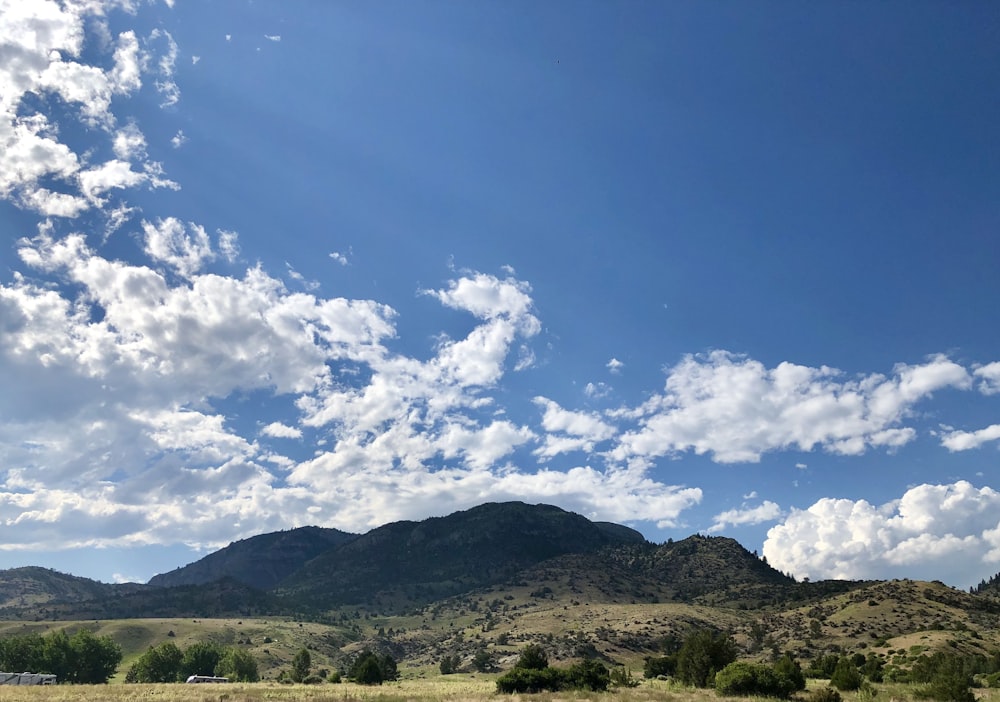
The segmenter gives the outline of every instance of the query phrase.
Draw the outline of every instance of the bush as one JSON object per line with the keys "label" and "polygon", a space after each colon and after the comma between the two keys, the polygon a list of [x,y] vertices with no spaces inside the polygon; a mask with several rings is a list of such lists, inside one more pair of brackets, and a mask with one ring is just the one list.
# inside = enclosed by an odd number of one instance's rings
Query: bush
{"label": "bush", "polygon": [[556,668],[548,667],[542,669],[534,668],[516,667],[496,679],[497,692],[506,694],[521,693],[534,693],[546,691],[560,691],[566,684],[566,673]]}
{"label": "bush", "polygon": [[827,687],[819,688],[812,691],[808,698],[808,702],[842,702],[842,697],[837,689],[828,685]]}
{"label": "bush", "polygon": [[790,655],[786,654],[774,663],[773,669],[781,685],[787,690],[789,695],[794,692],[803,691],[806,687],[806,681],[805,676],[798,662],[793,659]]}
{"label": "bush", "polygon": [[612,676],[607,667],[595,659],[586,659],[568,668],[565,674],[566,687],[583,690],[600,691],[607,690],[612,681]]}
{"label": "bush", "polygon": [[697,687],[712,687],[715,673],[736,660],[736,645],[729,636],[707,630],[699,630],[687,637],[677,655],[677,676],[683,683]]}
{"label": "bush", "polygon": [[347,676],[359,684],[379,685],[383,682],[397,679],[398,675],[396,662],[389,654],[380,655],[371,650],[366,648],[357,656],[347,672]]}
{"label": "bush", "polygon": [[860,688],[862,681],[862,677],[857,667],[851,659],[847,657],[842,657],[838,662],[836,667],[830,679],[830,684],[839,690],[844,691],[853,691]]}
{"label": "bush", "polygon": [[656,678],[662,676],[672,676],[676,673],[677,664],[675,656],[651,656],[645,658],[643,673],[644,677],[648,679]]}
{"label": "bush", "polygon": [[439,670],[442,675],[449,675],[458,672],[460,664],[460,659],[458,655],[447,655],[442,658],[439,665]]}
{"label": "bush", "polygon": [[772,667],[762,664],[742,662],[732,662],[715,675],[715,687],[717,694],[724,696],[754,696],[787,698],[792,692],[788,682],[779,677]]}
{"label": "bush", "polygon": [[540,670],[548,667],[548,657],[544,648],[537,644],[529,644],[522,649],[518,660],[515,664],[514,668],[535,669]]}
{"label": "bush", "polygon": [[616,687],[620,687],[631,688],[636,687],[641,683],[633,678],[630,670],[622,666],[617,666],[610,673],[610,680],[612,685]]}

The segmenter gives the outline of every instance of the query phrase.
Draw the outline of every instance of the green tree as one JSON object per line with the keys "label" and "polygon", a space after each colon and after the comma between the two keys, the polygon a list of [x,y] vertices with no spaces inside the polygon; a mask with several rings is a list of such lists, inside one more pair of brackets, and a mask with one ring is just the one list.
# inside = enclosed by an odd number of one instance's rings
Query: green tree
{"label": "green tree", "polygon": [[230,647],[225,650],[216,668],[216,674],[225,677],[234,682],[256,682],[260,680],[257,664],[252,655],[244,649]]}
{"label": "green tree", "polygon": [[786,653],[774,662],[773,669],[781,684],[787,691],[788,695],[797,692],[802,691],[806,689],[806,679],[799,663],[793,659],[791,655]]}
{"label": "green tree", "polygon": [[737,650],[734,642],[729,636],[709,630],[697,630],[687,637],[677,655],[677,676],[683,683],[697,687],[712,687],[716,673],[730,663],[736,660]]}
{"label": "green tree", "polygon": [[472,661],[473,668],[478,672],[483,673],[490,671],[493,666],[493,662],[492,657],[485,647],[481,647],[476,652]]}
{"label": "green tree", "polygon": [[[74,665],[74,651],[68,633],[64,630],[50,632],[43,639],[42,655],[44,662],[36,669],[40,672],[55,674],[58,682],[70,682]],[[37,670],[34,668],[28,668],[24,670]]]}
{"label": "green tree", "polygon": [[150,647],[132,666],[126,676],[126,682],[147,683],[176,682],[179,678],[180,667],[183,657],[183,653],[177,645],[172,642],[164,642],[154,647]]}
{"label": "green tree", "polygon": [[80,629],[69,639],[71,664],[66,678],[67,682],[82,684],[106,684],[115,673],[123,657],[121,647],[109,636],[95,636],[89,629]]}
{"label": "green tree", "polygon": [[921,659],[913,665],[914,680],[927,683],[917,691],[917,696],[923,699],[931,699],[940,702],[973,702],[975,698],[971,688],[973,680],[968,668],[971,662],[957,655],[940,652]]}
{"label": "green tree", "polygon": [[449,675],[457,672],[460,664],[460,659],[458,655],[445,655],[440,662],[439,667],[441,675]]}
{"label": "green tree", "polygon": [[862,681],[862,676],[854,662],[848,657],[845,656],[840,658],[830,678],[830,684],[834,687],[841,691],[852,691],[860,688]]}
{"label": "green tree", "polygon": [[45,642],[39,634],[29,634],[0,639],[0,670],[22,672],[26,671],[35,672],[42,672],[45,659]]}
{"label": "green tree", "polygon": [[527,644],[521,651],[518,659],[514,666],[515,668],[540,670],[548,667],[548,657],[547,653],[543,647],[537,644]]}
{"label": "green tree", "polygon": [[179,673],[179,679],[184,680],[193,675],[212,676],[216,674],[216,669],[223,654],[222,649],[216,644],[209,642],[195,642],[184,650]]}
{"label": "green tree", "polygon": [[611,682],[610,672],[606,666],[594,659],[586,659],[571,666],[566,673],[566,682],[569,687],[582,690],[601,691],[607,690]]}
{"label": "green tree", "polygon": [[293,682],[300,683],[308,676],[311,666],[311,656],[309,652],[306,648],[301,648],[294,656],[292,662],[292,666],[290,675]]}
{"label": "green tree", "polygon": [[360,684],[374,685],[397,679],[398,673],[396,661],[388,654],[381,655],[370,649],[366,648],[357,655],[348,670],[347,676]]}
{"label": "green tree", "polygon": [[669,655],[667,656],[648,656],[644,660],[643,676],[648,679],[662,676],[666,677],[675,675],[677,664],[676,655]]}

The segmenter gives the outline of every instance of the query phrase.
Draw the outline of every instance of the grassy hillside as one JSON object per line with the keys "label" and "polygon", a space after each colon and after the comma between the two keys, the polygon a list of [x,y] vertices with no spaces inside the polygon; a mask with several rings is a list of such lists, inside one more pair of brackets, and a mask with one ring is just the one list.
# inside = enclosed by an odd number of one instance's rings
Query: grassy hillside
{"label": "grassy hillside", "polygon": [[657,654],[695,629],[708,628],[733,634],[743,657],[766,659],[775,651],[790,651],[805,663],[823,653],[875,653],[887,663],[906,667],[917,657],[937,650],[988,655],[1000,649],[1000,616],[991,609],[998,603],[935,583],[904,581],[853,584],[852,589],[786,608],[748,609],[669,601],[641,601],[608,586],[614,575],[593,573],[586,579],[552,567],[535,569],[510,582],[433,603],[400,616],[357,605],[336,610],[327,624],[272,617],[211,619],[191,618],[105,620],[69,622],[0,622],[0,636],[86,626],[99,635],[110,635],[121,644],[126,655],[117,678],[123,678],[132,662],[150,646],[169,640],[183,648],[198,640],[245,647],[255,656],[264,679],[273,679],[303,646],[311,652],[314,668],[339,669],[363,646],[372,646],[397,658],[404,677],[438,677],[437,665],[444,655],[458,655],[463,670],[472,671],[472,659],[481,648],[489,653],[496,669],[510,668],[523,645],[536,642],[544,646],[555,664],[592,656],[639,671],[645,656]]}

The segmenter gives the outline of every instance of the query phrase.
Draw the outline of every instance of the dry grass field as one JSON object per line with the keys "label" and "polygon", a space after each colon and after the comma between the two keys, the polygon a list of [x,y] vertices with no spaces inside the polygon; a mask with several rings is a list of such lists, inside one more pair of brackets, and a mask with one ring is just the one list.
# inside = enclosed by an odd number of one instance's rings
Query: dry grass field
{"label": "dry grass field", "polygon": [[[486,677],[449,676],[423,680],[404,680],[379,686],[362,686],[349,683],[308,686],[271,683],[243,684],[181,684],[25,687],[0,686],[0,702],[81,702],[97,700],[112,702],[477,702],[496,702],[505,698],[515,702],[571,702],[578,700],[609,702],[719,702],[725,699],[744,700],[748,698],[721,698],[710,690],[696,690],[661,681],[643,681],[637,688],[617,689],[605,693],[570,692],[507,696],[496,694],[494,681]],[[843,693],[844,702],[915,702],[915,689],[908,685],[878,685],[876,697],[862,700],[854,693]],[[1000,702],[1000,689],[975,690],[978,702]],[[796,699],[807,700],[808,692],[799,694]],[[810,681],[810,687],[822,685],[816,681]]]}

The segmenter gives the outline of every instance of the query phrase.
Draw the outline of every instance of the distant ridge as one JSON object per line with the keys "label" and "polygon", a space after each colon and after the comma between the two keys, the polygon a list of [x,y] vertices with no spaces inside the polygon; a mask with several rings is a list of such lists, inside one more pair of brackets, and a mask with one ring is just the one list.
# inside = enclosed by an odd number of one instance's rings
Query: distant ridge
{"label": "distant ridge", "polygon": [[336,546],[357,538],[357,535],[334,529],[309,526],[285,531],[273,532],[238,541],[197,561],[166,573],[155,575],[148,584],[159,587],[172,587],[188,585],[201,585],[228,578],[258,590],[268,590],[303,566],[307,561]]}
{"label": "distant ridge", "polygon": [[29,566],[0,571],[0,608],[30,607],[43,605],[55,601],[79,601],[97,599],[113,595],[134,592],[144,586],[135,584],[120,584],[112,585],[81,577],[71,575],[43,567]]}

